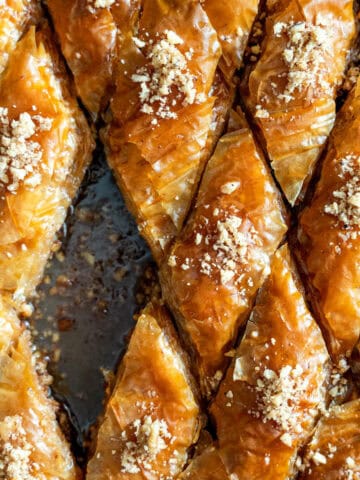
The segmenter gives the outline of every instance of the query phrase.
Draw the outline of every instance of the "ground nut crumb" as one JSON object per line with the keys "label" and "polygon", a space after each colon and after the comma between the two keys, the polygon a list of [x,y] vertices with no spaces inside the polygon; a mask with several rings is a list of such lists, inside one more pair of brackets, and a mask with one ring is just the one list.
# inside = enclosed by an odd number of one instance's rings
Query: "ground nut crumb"
{"label": "ground nut crumb", "polygon": [[296,91],[300,93],[309,88],[316,91],[320,91],[326,95],[332,94],[332,88],[324,73],[326,66],[324,55],[331,50],[332,44],[330,40],[331,34],[328,28],[323,28],[326,26],[324,20],[320,19],[316,25],[308,22],[291,22],[287,23],[279,22],[274,25],[273,32],[276,37],[286,36],[287,40],[286,46],[283,52],[283,59],[288,68],[287,83],[284,91],[279,94],[279,98],[283,99],[287,103],[294,99],[294,95]]}
{"label": "ground nut crumb", "polygon": [[29,188],[33,188],[40,184],[42,178],[41,169],[42,152],[40,144],[31,138],[38,132],[51,130],[52,120],[38,115],[31,116],[28,112],[21,113],[17,120],[9,120],[7,108],[0,108],[0,187],[6,188],[10,192],[15,194],[21,184]]}
{"label": "ground nut crumb", "polygon": [[95,13],[97,8],[98,9],[105,8],[109,8],[114,4],[116,0],[88,0],[88,9],[91,13]]}
{"label": "ground nut crumb", "polygon": [[339,178],[345,182],[339,189],[332,192],[332,200],[324,206],[324,213],[337,218],[337,222],[336,226],[342,226],[345,231],[341,234],[345,236],[345,240],[356,239],[360,225],[360,157],[353,155],[348,155],[339,160],[340,166]]}
{"label": "ground nut crumb", "polygon": [[38,465],[32,462],[31,457],[33,448],[29,443],[26,437],[26,432],[23,426],[23,418],[19,415],[5,417],[0,424],[0,478],[6,480],[36,480],[39,478],[36,472]]}
{"label": "ground nut crumb", "polygon": [[176,32],[169,30],[164,31],[165,37],[155,42],[145,42],[137,38],[133,39],[135,44],[141,49],[145,49],[145,55],[150,65],[138,69],[131,77],[132,81],[140,85],[139,97],[142,105],[141,110],[144,114],[155,115],[164,119],[178,118],[174,108],[178,105],[189,105],[207,100],[205,95],[197,96],[195,85],[195,80],[188,67],[188,60],[191,59],[193,52],[189,51],[184,53],[178,47],[184,43],[181,37]]}
{"label": "ground nut crumb", "polygon": [[168,426],[165,420],[152,419],[151,415],[146,415],[142,420],[138,419],[132,423],[128,438],[126,432],[123,432],[125,447],[121,455],[121,471],[125,473],[135,474],[140,472],[143,469],[151,471],[151,463],[162,450],[166,449],[169,442],[171,441],[172,437],[168,430]]}

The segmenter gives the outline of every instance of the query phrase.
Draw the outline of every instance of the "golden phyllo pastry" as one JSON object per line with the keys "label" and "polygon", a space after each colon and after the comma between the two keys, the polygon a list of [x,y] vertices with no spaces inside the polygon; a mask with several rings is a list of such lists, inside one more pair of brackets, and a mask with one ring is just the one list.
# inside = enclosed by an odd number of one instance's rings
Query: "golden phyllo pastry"
{"label": "golden phyllo pastry", "polygon": [[214,112],[214,103],[218,100],[217,93],[221,93],[220,103],[229,101],[229,95],[221,85],[222,79],[215,74],[221,51],[217,35],[200,3],[189,0],[145,0],[135,36],[123,43],[119,55],[115,94],[111,103],[112,122],[104,137],[107,147],[107,156],[130,209],[137,220],[142,234],[148,242],[156,260],[160,261],[171,240],[177,235],[188,211],[201,174],[214,140],[213,130],[218,131],[216,119],[224,120],[224,115]]}
{"label": "golden phyllo pastry", "polygon": [[15,48],[18,41],[29,25],[36,23],[38,21],[40,14],[40,0],[2,0],[0,7],[0,75],[2,74],[9,60],[11,54]]}
{"label": "golden phyllo pastry", "polygon": [[276,177],[290,204],[294,204],[305,190],[317,160],[335,120],[335,94],[341,84],[347,56],[354,33],[353,0],[330,0],[326,2],[319,0],[268,0],[264,40],[259,47],[260,57],[254,68],[250,72],[243,91],[247,105],[252,114],[257,125]]}
{"label": "golden phyllo pastry", "polygon": [[360,145],[358,141],[360,133],[360,79],[339,114],[329,142],[329,147],[322,166],[322,173],[309,206],[305,208],[300,216],[298,235],[299,246],[296,250],[308,279],[314,308],[317,312],[328,343],[328,347],[336,362],[343,356],[349,356],[358,341],[360,333],[360,294],[359,290],[360,276],[359,262],[360,258]]}
{"label": "golden phyllo pastry", "polygon": [[218,34],[223,54],[219,65],[221,69],[228,81],[232,80],[235,70],[242,66],[243,57],[252,25],[257,14],[259,4],[259,0],[248,0],[244,1],[234,0],[228,0],[224,2],[216,0],[203,0],[201,3]]}
{"label": "golden phyllo pastry", "polygon": [[[113,75],[121,58],[126,43],[134,36],[137,29],[137,24],[142,14],[142,5],[157,5],[155,0],[46,0],[57,31],[64,55],[74,75],[78,93],[87,108],[94,117],[105,108],[114,80]],[[233,0],[223,3],[212,0],[201,1],[197,0],[184,0],[182,4],[198,3],[202,5],[217,33],[223,52],[220,67],[227,80],[231,84],[235,70],[241,66],[245,49],[252,25],[257,12],[259,0],[248,0],[244,3]],[[179,7],[180,2],[166,2],[175,9]]]}
{"label": "golden phyllo pastry", "polygon": [[48,396],[48,386],[45,381],[46,375],[32,352],[29,332],[22,327],[14,311],[1,298],[0,303],[0,451],[0,478],[6,480],[74,480],[79,478],[68,445],[63,436],[56,421],[56,404]]}
{"label": "golden phyllo pastry", "polygon": [[215,389],[229,360],[226,354],[236,339],[239,327],[244,324],[250,312],[255,294],[269,272],[270,257],[275,252],[287,229],[284,218],[281,201],[276,187],[246,123],[241,114],[232,111],[229,132],[221,138],[214,153],[206,168],[195,207],[187,223],[172,248],[161,269],[161,277],[164,296],[171,307],[179,326],[192,353],[203,392],[208,395]]}
{"label": "golden phyllo pastry", "polygon": [[118,480],[122,479],[147,480],[151,479],[168,480],[175,478],[182,471],[187,459],[187,450],[197,441],[201,424],[200,413],[193,386],[193,381],[188,371],[187,362],[182,353],[167,313],[163,307],[150,303],[139,317],[125,356],[120,365],[116,383],[106,408],[103,420],[99,428],[95,453],[88,465],[87,476],[88,480]]}
{"label": "golden phyllo pastry", "polygon": [[19,301],[32,294],[41,277],[57,232],[65,220],[67,209],[80,184],[91,155],[93,143],[86,120],[69,90],[65,70],[60,62],[47,26],[36,32],[34,27],[20,40],[8,63],[0,84],[0,291],[12,292]]}
{"label": "golden phyllo pastry", "polygon": [[138,16],[141,4],[140,0],[79,0],[47,0],[47,4],[53,20],[55,28],[59,38],[63,53],[73,74],[77,92],[85,106],[95,120],[101,110],[105,108],[110,95],[113,82],[113,75],[114,67],[119,60],[117,56],[117,41],[121,50],[122,43],[126,36],[133,34],[133,28]]}
{"label": "golden phyllo pastry", "polygon": [[214,446],[209,446],[191,461],[189,465],[179,478],[182,480],[230,480],[218,451]]}
{"label": "golden phyllo pastry", "polygon": [[321,332],[307,308],[288,249],[286,244],[273,257],[270,276],[260,291],[243,338],[211,408],[211,412],[216,425],[220,454],[231,478],[258,480],[284,480],[292,477],[296,469],[295,460],[298,449],[306,442],[325,403],[326,388],[329,372],[329,358]]}
{"label": "golden phyllo pastry", "polygon": [[[241,64],[248,36],[257,11],[258,0],[252,0],[243,6],[234,1],[219,6],[211,0],[204,2],[192,0],[119,0],[46,0],[64,53],[74,75],[78,94],[95,119],[101,112],[110,126],[103,135],[109,161],[129,207],[137,220],[142,234],[148,242],[156,260],[160,262],[169,244],[178,233],[188,212],[205,164],[221,133],[233,99],[232,81],[234,72]],[[110,109],[104,112],[111,96]],[[220,69],[216,68],[221,57]]]}
{"label": "golden phyllo pastry", "polygon": [[316,429],[313,437],[306,450],[305,456],[302,462],[298,460],[302,473],[299,478],[303,480],[360,480],[360,437],[359,433],[360,415],[360,400],[356,400],[337,407],[332,408],[328,414],[321,419]]}

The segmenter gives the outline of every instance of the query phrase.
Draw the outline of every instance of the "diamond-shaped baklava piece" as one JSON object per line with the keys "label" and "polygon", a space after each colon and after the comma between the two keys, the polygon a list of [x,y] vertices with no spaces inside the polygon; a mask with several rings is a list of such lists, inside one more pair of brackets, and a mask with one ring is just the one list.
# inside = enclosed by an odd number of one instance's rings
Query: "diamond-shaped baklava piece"
{"label": "diamond-shaped baklava piece", "polygon": [[172,310],[185,339],[193,355],[203,392],[208,395],[215,389],[229,360],[225,353],[233,347],[240,326],[244,324],[250,312],[255,295],[268,273],[271,255],[275,252],[287,229],[279,194],[250,130],[241,113],[232,112],[229,132],[221,138],[203,176],[196,205],[187,223],[172,248],[161,270],[161,278],[164,295]]}
{"label": "diamond-shaped baklava piece", "polygon": [[12,292],[19,301],[32,294],[41,277],[58,231],[65,220],[67,209],[77,191],[91,157],[93,142],[86,120],[69,89],[66,72],[60,61],[49,29],[46,25],[37,30],[33,26],[19,42],[11,56],[0,82],[0,291]]}
{"label": "diamond-shaped baklava piece", "polygon": [[166,1],[154,0],[145,2],[135,35],[121,46],[116,79],[116,89],[110,106],[112,121],[103,136],[106,146],[108,160],[127,202],[139,225],[140,231],[149,244],[156,260],[160,262],[169,244],[178,233],[189,210],[203,169],[219,133],[218,123],[222,126],[231,102],[232,97],[220,74],[216,70],[221,53],[218,37],[201,5],[192,1]]}
{"label": "diamond-shaped baklava piece", "polygon": [[329,141],[328,150],[323,162],[321,176],[309,205],[301,213],[299,222],[297,254],[303,267],[310,288],[313,307],[317,313],[327,341],[330,352],[337,363],[344,356],[349,356],[358,341],[360,333],[360,293],[359,289],[360,279],[360,148],[358,140],[360,133],[360,82],[359,80],[339,114]]}
{"label": "diamond-shaped baklava piece", "polygon": [[111,479],[115,480],[126,479],[143,480],[151,478],[162,480],[174,478],[182,471],[187,460],[188,449],[197,441],[202,421],[192,378],[188,371],[187,361],[179,345],[167,313],[163,307],[150,303],[139,317],[126,353],[120,365],[113,392],[107,404],[104,416],[98,432],[95,452],[88,465],[87,480]]}
{"label": "diamond-shaped baklava piece", "polygon": [[342,82],[347,57],[354,34],[353,0],[330,0],[326,2],[319,0],[268,0],[264,40],[259,46],[260,58],[253,69],[249,68],[250,72],[243,91],[246,103],[253,116],[269,156],[274,173],[290,204],[294,204],[303,194],[335,120],[336,110],[335,100],[336,92]]}
{"label": "diamond-shaped baklava piece", "polygon": [[326,347],[320,330],[307,308],[287,244],[273,256],[270,275],[258,295],[256,303],[235,356],[211,408],[212,415],[215,421],[220,454],[231,478],[259,480],[271,479],[284,480],[292,477],[296,471],[295,461],[298,450],[307,441],[326,402],[326,394],[330,363]]}
{"label": "diamond-shaped baklava piece", "polygon": [[49,398],[49,388],[47,380],[47,375],[37,356],[32,351],[29,332],[24,329],[12,308],[7,302],[0,298],[0,478],[8,480],[75,480],[79,478],[69,447],[59,428],[56,418],[57,404]]}

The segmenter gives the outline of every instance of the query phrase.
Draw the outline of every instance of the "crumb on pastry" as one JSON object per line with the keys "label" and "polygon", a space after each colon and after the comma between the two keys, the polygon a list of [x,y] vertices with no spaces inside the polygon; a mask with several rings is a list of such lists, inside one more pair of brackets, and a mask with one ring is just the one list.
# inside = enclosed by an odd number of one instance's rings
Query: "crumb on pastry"
{"label": "crumb on pastry", "polygon": [[[220,282],[224,285],[233,280],[241,282],[243,275],[238,276],[239,263],[244,265],[248,264],[248,259],[249,249],[260,242],[255,228],[251,226],[243,231],[240,231],[243,221],[241,217],[235,213],[231,215],[227,215],[225,219],[216,221],[216,230],[214,238],[210,239],[206,237],[204,239],[205,244],[211,240],[212,248],[215,252],[215,258],[212,258],[209,253],[205,253],[200,259],[200,272],[205,275],[211,276],[214,271],[220,273]],[[199,241],[199,237],[195,236],[195,241]]]}
{"label": "crumb on pastry", "polygon": [[36,133],[50,130],[52,125],[52,120],[38,115],[31,115],[27,112],[21,113],[17,120],[9,120],[7,108],[0,108],[0,187],[5,187],[10,193],[16,193],[21,183],[27,187],[32,188],[40,184],[42,178],[38,168],[41,167],[42,154],[41,145],[36,141],[31,139]]}
{"label": "crumb on pastry", "polygon": [[339,189],[332,192],[332,200],[324,206],[324,213],[333,216],[337,218],[336,226],[343,226],[341,235],[345,241],[357,238],[360,222],[360,178],[359,174],[360,170],[360,157],[353,155],[348,155],[339,160],[340,168],[339,179],[345,182]]}
{"label": "crumb on pastry", "polygon": [[[163,419],[153,419],[151,415],[146,415],[142,420],[138,419],[134,420],[130,426],[129,434],[125,431],[122,432],[122,438],[125,446],[121,454],[121,471],[125,473],[136,474],[144,470],[155,473],[152,463],[160,452],[168,447],[174,439],[169,431],[167,422]],[[174,469],[174,474],[176,473],[180,454],[175,450],[172,457],[168,461],[170,466],[170,470]],[[161,475],[161,480],[165,480],[165,476]]]}
{"label": "crumb on pastry", "polygon": [[[292,435],[302,433],[302,423],[299,416],[298,406],[306,391],[307,387],[307,380],[304,376],[303,368],[299,365],[292,367],[286,364],[278,373],[266,367],[258,378],[254,387],[256,394],[256,408],[249,410],[248,414],[256,418],[261,418],[264,423],[273,422],[283,431],[279,439],[286,445],[291,447],[293,440]],[[246,375],[242,363],[241,357],[236,359],[233,375],[233,381],[246,381]],[[321,408],[321,402],[319,408]]]}
{"label": "crumb on pastry", "polygon": [[31,461],[31,456],[33,448],[26,439],[26,432],[23,426],[21,415],[7,416],[0,423],[0,478],[5,479],[37,480],[39,478],[36,472],[39,467]]}
{"label": "crumb on pastry", "polygon": [[329,40],[329,29],[325,29],[324,21],[320,19],[319,24],[314,24],[307,22],[291,22],[287,23],[279,22],[275,24],[273,30],[276,37],[286,35],[287,39],[287,43],[282,55],[285,63],[288,69],[286,86],[283,92],[279,94],[279,98],[284,100],[287,103],[294,99],[294,93],[297,91],[301,93],[309,88],[316,91],[320,91],[327,95],[332,93],[331,85],[326,78],[326,69],[324,69],[324,54],[331,49],[331,44]]}
{"label": "crumb on pastry", "polygon": [[202,94],[197,95],[195,84],[195,80],[188,67],[188,61],[192,58],[194,51],[191,49],[184,53],[178,47],[184,44],[183,40],[176,32],[167,29],[164,33],[166,37],[156,41],[150,40],[146,42],[136,37],[133,38],[135,44],[141,50],[145,49],[145,55],[150,64],[137,69],[135,74],[131,76],[133,82],[140,85],[139,98],[141,102],[141,112],[146,114],[153,115],[163,119],[178,118],[174,108],[178,105],[184,106],[205,101],[206,97]]}
{"label": "crumb on pastry", "polygon": [[114,4],[116,0],[88,0],[88,9],[91,13],[95,13],[97,8],[98,9],[105,8],[109,8]]}

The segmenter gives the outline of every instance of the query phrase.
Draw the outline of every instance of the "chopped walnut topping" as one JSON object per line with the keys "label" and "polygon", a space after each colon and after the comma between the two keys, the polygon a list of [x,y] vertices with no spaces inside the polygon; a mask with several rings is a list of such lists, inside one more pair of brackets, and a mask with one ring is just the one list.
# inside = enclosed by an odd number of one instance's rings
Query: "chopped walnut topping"
{"label": "chopped walnut topping", "polygon": [[281,435],[280,439],[283,444],[289,447],[293,446],[292,445],[292,438],[290,434],[286,432],[282,435]]}
{"label": "chopped walnut topping", "polygon": [[238,189],[240,185],[240,182],[236,181],[232,181],[234,182],[229,182],[223,185],[222,186],[220,190],[221,190],[221,193],[229,195]]}
{"label": "chopped walnut topping", "polygon": [[7,108],[0,108],[0,187],[5,188],[12,193],[16,193],[21,183],[27,187],[32,188],[38,185],[41,181],[42,176],[39,170],[42,154],[40,143],[30,139],[38,132],[51,130],[52,120],[38,115],[31,116],[28,112],[21,113],[17,120],[9,121]]}
{"label": "chopped walnut topping", "polygon": [[356,83],[358,78],[360,74],[360,68],[357,66],[351,66],[348,70],[345,79],[344,83],[342,87],[345,90],[350,91]]}
{"label": "chopped walnut topping", "polygon": [[258,118],[269,118],[270,116],[270,112],[265,109],[260,106],[262,105],[256,105],[255,117]]}
{"label": "chopped walnut topping", "polygon": [[324,212],[338,218],[337,227],[341,223],[343,224],[343,228],[347,231],[346,235],[347,239],[353,239],[357,237],[360,224],[360,157],[352,155],[348,155],[340,160],[341,170],[339,174],[339,178],[345,181],[344,185],[332,193],[333,201],[325,205]]}
{"label": "chopped walnut topping", "polygon": [[[202,253],[198,252],[196,256],[183,259],[180,266],[175,255],[171,255],[168,260],[168,264],[171,268],[179,265],[184,271],[194,267],[203,275],[211,277],[217,277],[223,286],[230,282],[237,286],[242,285],[238,293],[244,297],[247,293],[247,288],[253,288],[254,282],[250,275],[253,270],[264,276],[269,273],[269,259],[260,248],[262,241],[256,229],[249,219],[241,217],[238,209],[231,207],[229,211],[225,212],[215,208],[212,213],[214,218],[211,223],[207,217],[203,216],[194,228],[194,244],[202,248]],[[229,182],[226,186],[227,192],[237,187],[237,182]]]}
{"label": "chopped walnut topping", "polygon": [[346,359],[341,359],[338,365],[333,367],[330,378],[330,383],[329,394],[335,403],[337,403],[343,399],[348,391],[349,384],[347,379],[343,375],[350,367]]}
{"label": "chopped walnut topping", "polygon": [[360,480],[360,474],[359,472],[355,472],[353,469],[349,469],[348,468],[340,470],[341,480]]}
{"label": "chopped walnut topping", "polygon": [[330,33],[329,29],[325,29],[323,23],[316,25],[306,22],[293,22],[285,23],[279,22],[274,25],[274,34],[278,37],[286,35],[288,41],[283,52],[283,58],[288,68],[287,83],[285,90],[278,96],[287,103],[294,99],[294,94],[296,91],[301,92],[308,89],[315,91],[320,91],[324,94],[331,94],[331,85],[324,77],[324,71],[326,71],[326,66],[324,58],[325,53],[331,50],[331,43],[329,40]]}
{"label": "chopped walnut topping", "polygon": [[91,13],[95,13],[96,9],[105,8],[109,8],[114,4],[116,0],[88,0],[88,9]]}
{"label": "chopped walnut topping", "polygon": [[177,264],[176,256],[172,255],[168,258],[168,266],[173,267],[175,267]]}
{"label": "chopped walnut topping", "polygon": [[125,447],[121,455],[121,467],[122,472],[132,474],[138,473],[143,469],[151,471],[151,463],[161,451],[167,448],[167,441],[171,441],[172,437],[168,430],[168,426],[165,420],[153,420],[150,415],[146,415],[142,421],[138,419],[133,422],[131,426],[133,440],[128,440],[125,431]]}
{"label": "chopped walnut topping", "polygon": [[23,421],[20,415],[5,417],[0,424],[0,478],[6,480],[38,480],[39,476],[35,471],[40,467],[31,461],[31,456],[33,448],[26,438],[26,432],[23,426]]}
{"label": "chopped walnut topping", "polygon": [[178,47],[185,42],[173,31],[165,30],[165,37],[155,43],[152,41],[144,42],[138,38],[134,38],[135,44],[141,49],[147,49],[146,57],[150,62],[149,66],[139,68],[131,78],[133,82],[140,84],[140,90],[139,97],[142,104],[141,111],[146,114],[154,114],[161,118],[176,118],[177,114],[172,108],[179,104],[184,106],[193,104],[197,101],[206,101],[203,94],[200,99],[196,94],[196,90],[193,76],[189,70],[188,65],[188,60],[192,55],[192,51],[182,53]]}
{"label": "chopped walnut topping", "polygon": [[[317,466],[326,465],[329,460],[333,459],[337,450],[336,446],[329,443],[321,449],[323,450],[318,449],[309,451],[302,462],[299,457],[297,461],[297,466],[301,472],[307,471],[311,473],[313,463]],[[359,480],[360,476],[359,472],[354,470],[357,468],[356,461],[350,456],[345,458],[345,462],[344,467],[339,470],[339,480]]]}
{"label": "chopped walnut topping", "polygon": [[246,381],[245,371],[244,368],[243,357],[237,357],[235,360],[234,366],[233,377],[233,381]]}
{"label": "chopped walnut topping", "polygon": [[306,380],[302,377],[303,371],[302,367],[298,365],[294,368],[288,365],[281,368],[279,375],[274,371],[269,369],[265,369],[262,375],[257,381],[255,389],[257,393],[257,402],[258,410],[249,412],[257,417],[260,411],[264,423],[272,421],[276,423],[287,435],[282,435],[281,440],[287,445],[291,445],[291,439],[290,432],[300,433],[302,428],[297,409],[298,403],[305,393],[306,389]]}
{"label": "chopped walnut topping", "polygon": [[215,238],[213,239],[212,248],[216,253],[216,258],[212,259],[210,255],[206,252],[200,260],[200,272],[208,276],[217,271],[220,275],[220,280],[223,285],[227,283],[235,278],[235,282],[241,281],[242,277],[238,275],[238,270],[239,264],[248,264],[249,247],[260,242],[255,228],[251,227],[246,231],[241,231],[241,227],[243,222],[240,216],[236,216],[235,211],[233,215],[228,215],[225,219],[216,221],[216,229]]}
{"label": "chopped walnut topping", "polygon": [[353,468],[357,465],[356,464],[353,458],[351,457],[347,457],[345,461],[346,465],[350,468]]}
{"label": "chopped walnut topping", "polygon": [[327,459],[325,455],[324,455],[318,451],[315,451],[313,455],[312,454],[312,459],[316,466],[317,465],[323,465],[327,463]]}

